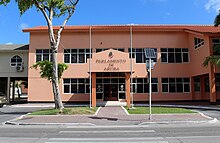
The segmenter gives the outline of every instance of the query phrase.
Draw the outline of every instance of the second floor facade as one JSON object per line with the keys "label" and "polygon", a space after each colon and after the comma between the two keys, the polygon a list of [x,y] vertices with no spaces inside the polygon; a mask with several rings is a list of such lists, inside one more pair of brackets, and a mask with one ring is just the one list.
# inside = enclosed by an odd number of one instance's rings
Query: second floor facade
{"label": "second floor facade", "polygon": [[[115,26],[110,25],[108,26],[68,26],[64,28],[58,52],[58,62],[68,64],[69,68],[64,74],[64,77],[88,77],[88,66],[89,68],[88,60],[96,53],[102,52],[111,49],[130,54],[129,57],[133,59],[133,68],[134,72],[133,77],[146,77],[146,72],[140,71],[145,69],[146,64],[145,51],[146,48],[151,48],[155,50],[157,57],[153,59],[155,63],[155,67],[153,72],[153,76],[158,77],[176,77],[184,75],[188,77],[205,74],[209,73],[209,68],[204,68],[202,64],[205,58],[210,55],[219,53],[215,51],[213,47],[220,44],[220,36],[218,36],[218,32],[220,29],[212,26],[185,26],[159,25],[161,26],[153,25],[127,25]],[[36,28],[24,29],[25,32],[30,32],[29,66],[31,66],[38,61],[47,60],[51,60],[51,53],[47,31],[47,27],[34,27]],[[29,76],[34,77],[38,77],[37,71],[30,69]],[[81,73],[74,69],[81,69]]]}

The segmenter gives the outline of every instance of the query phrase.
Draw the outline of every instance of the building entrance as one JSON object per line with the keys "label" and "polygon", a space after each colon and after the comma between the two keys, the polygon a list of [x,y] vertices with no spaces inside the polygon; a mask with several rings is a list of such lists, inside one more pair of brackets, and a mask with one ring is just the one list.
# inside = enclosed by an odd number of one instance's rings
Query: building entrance
{"label": "building entrance", "polygon": [[118,101],[118,84],[104,84],[104,100],[107,101]]}
{"label": "building entrance", "polygon": [[124,74],[114,73],[109,73],[107,74],[106,73],[99,75],[100,74],[96,74],[98,75],[96,79],[96,97],[98,100],[107,101],[117,101],[123,99],[125,99],[125,79]]}

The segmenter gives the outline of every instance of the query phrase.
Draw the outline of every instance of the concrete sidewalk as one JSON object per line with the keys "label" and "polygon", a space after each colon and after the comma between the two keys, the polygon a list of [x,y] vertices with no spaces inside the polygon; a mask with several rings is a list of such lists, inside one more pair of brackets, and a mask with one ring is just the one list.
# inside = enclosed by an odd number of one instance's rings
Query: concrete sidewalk
{"label": "concrete sidewalk", "polygon": [[215,121],[215,120],[211,118],[199,113],[189,114],[158,114],[152,115],[152,119],[150,121],[149,119],[149,115],[127,115],[125,111],[124,111],[122,107],[102,107],[96,115],[65,115],[35,116],[25,115],[20,118],[16,119],[6,122],[6,124],[25,125],[82,125],[97,126],[101,125],[108,126],[134,125],[143,125],[155,123],[157,124],[168,123],[166,124],[177,123],[201,123]]}

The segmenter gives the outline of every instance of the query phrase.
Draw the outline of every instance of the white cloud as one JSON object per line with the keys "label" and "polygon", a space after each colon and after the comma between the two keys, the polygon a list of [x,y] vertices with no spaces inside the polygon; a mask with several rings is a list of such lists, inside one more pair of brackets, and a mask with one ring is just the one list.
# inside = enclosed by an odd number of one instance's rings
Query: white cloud
{"label": "white cloud", "polygon": [[173,13],[167,12],[165,13],[163,18],[167,18],[172,16],[172,14]]}
{"label": "white cloud", "polygon": [[216,11],[217,13],[220,9],[220,0],[208,0],[206,4],[205,5],[206,10],[210,11],[211,9]]}
{"label": "white cloud", "polygon": [[19,27],[20,29],[24,29],[29,27],[29,25],[25,23],[21,23]]}
{"label": "white cloud", "polygon": [[8,42],[8,43],[5,44],[7,45],[12,45],[13,43],[12,42]]}

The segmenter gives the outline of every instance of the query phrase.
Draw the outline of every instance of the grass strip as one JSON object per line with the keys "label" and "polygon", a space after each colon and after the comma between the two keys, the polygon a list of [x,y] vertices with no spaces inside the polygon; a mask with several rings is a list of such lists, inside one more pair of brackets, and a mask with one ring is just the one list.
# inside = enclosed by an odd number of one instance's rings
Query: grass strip
{"label": "grass strip", "polygon": [[[186,109],[182,108],[178,108],[164,107],[152,107],[152,114],[181,114],[192,113],[196,113],[196,112]],[[128,109],[126,110],[130,113],[128,114],[149,114],[149,107],[135,107],[135,109]]]}
{"label": "grass strip", "polygon": [[96,110],[97,112],[98,107],[94,108],[84,107],[73,107],[71,108],[64,108],[63,113],[60,114],[58,109],[45,109],[32,112],[30,115],[85,115],[83,114],[90,115],[95,114]]}

